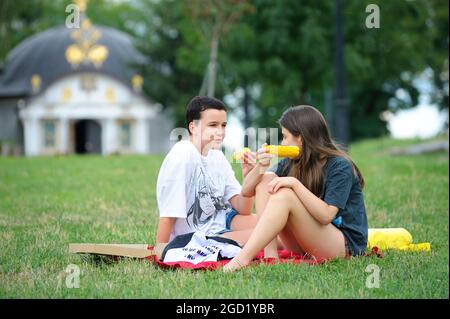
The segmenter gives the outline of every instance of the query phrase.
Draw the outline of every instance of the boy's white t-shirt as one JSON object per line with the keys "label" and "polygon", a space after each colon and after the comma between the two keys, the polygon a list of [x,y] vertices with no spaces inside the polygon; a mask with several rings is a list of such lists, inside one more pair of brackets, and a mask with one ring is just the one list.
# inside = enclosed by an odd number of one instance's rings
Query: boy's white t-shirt
{"label": "boy's white t-shirt", "polygon": [[210,150],[206,156],[202,156],[191,141],[180,141],[175,144],[166,156],[160,169],[157,182],[157,200],[160,217],[173,217],[177,218],[170,237],[171,241],[175,236],[191,232],[200,231],[209,236],[225,229],[226,225],[226,213],[232,209],[229,200],[241,192],[241,186],[237,180],[230,164],[221,150]]}

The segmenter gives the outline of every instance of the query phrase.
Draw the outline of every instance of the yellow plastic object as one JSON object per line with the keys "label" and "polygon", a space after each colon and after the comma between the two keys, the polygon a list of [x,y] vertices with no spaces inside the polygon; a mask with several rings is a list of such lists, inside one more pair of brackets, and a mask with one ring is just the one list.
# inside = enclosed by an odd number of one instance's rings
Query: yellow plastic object
{"label": "yellow plastic object", "polygon": [[247,152],[251,151],[250,148],[244,147],[246,148],[244,148],[240,151],[239,152],[235,152],[232,157],[233,159],[233,160],[237,161],[241,159],[244,155]]}
{"label": "yellow plastic object", "polygon": [[282,157],[295,158],[299,156],[300,152],[300,148],[297,146],[290,146],[272,145],[268,145],[264,148],[268,149],[270,154],[273,154],[279,156],[277,157]]}
{"label": "yellow plastic object", "polygon": [[410,244],[399,249],[402,249],[400,250],[413,251],[431,251],[431,244],[429,243],[420,243],[418,244]]}
{"label": "yellow plastic object", "polygon": [[371,228],[368,232],[368,249],[376,246],[382,250],[387,249],[396,249],[408,251],[430,251],[431,247],[430,243],[426,243],[412,244],[412,236],[406,229],[402,228]]}

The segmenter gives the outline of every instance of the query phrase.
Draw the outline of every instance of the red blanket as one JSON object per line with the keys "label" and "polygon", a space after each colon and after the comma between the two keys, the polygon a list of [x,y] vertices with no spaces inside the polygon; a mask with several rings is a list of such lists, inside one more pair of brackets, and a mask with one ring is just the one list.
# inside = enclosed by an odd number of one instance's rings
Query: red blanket
{"label": "red blanket", "polygon": [[[310,259],[295,253],[284,250],[279,250],[278,253],[280,258],[278,260],[274,258],[264,258],[263,256],[264,254],[262,250],[254,259],[251,265],[255,265],[261,263],[269,264],[286,263],[290,262],[295,264],[304,263],[312,265],[325,262],[323,261]],[[184,268],[193,269],[214,270],[223,266],[228,263],[232,259],[226,259],[214,262],[202,262],[198,264],[195,264],[187,262],[166,262],[160,261],[155,255],[146,257],[148,260],[163,268]],[[153,250],[153,247],[149,245],[149,250]]]}
{"label": "red blanket", "polygon": [[[285,250],[278,250],[279,259],[278,260],[274,258],[264,258],[264,252],[262,251],[256,256],[250,265],[256,265],[262,263],[267,264],[290,263],[296,264],[305,263],[311,265],[321,264],[326,262],[326,260],[320,260],[308,258],[299,254]],[[170,269],[183,268],[199,270],[215,270],[222,267],[232,259],[226,259],[214,262],[204,262],[197,264],[186,262],[164,262],[159,260],[157,256],[153,255],[147,257],[148,260],[162,268]],[[380,258],[384,256],[377,247],[373,247],[370,253],[366,254],[366,256],[370,256],[375,255]],[[153,251],[153,246],[149,246],[148,249]]]}

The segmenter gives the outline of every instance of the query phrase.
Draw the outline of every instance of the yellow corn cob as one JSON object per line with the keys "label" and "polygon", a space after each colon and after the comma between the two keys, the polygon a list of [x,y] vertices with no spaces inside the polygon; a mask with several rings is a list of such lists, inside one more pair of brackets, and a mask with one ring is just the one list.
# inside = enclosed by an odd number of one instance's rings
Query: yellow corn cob
{"label": "yellow corn cob", "polygon": [[237,152],[234,152],[233,157],[232,155],[233,160],[237,161],[241,159],[244,155],[247,152],[251,151],[250,148],[245,147],[245,149],[244,147],[241,151]]}
{"label": "yellow corn cob", "polygon": [[295,158],[299,156],[300,152],[300,148],[296,146],[286,146],[272,145],[268,145],[264,148],[268,149],[270,154],[273,154],[279,156],[277,157],[282,157]]}

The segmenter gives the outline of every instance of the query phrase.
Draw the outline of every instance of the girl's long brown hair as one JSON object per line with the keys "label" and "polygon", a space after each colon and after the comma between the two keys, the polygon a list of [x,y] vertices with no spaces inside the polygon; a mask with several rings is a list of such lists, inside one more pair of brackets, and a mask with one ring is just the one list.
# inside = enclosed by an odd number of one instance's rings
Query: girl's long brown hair
{"label": "girl's long brown hair", "polygon": [[354,174],[358,176],[361,188],[364,188],[364,179],[358,168],[352,160],[333,140],[330,135],[329,129],[323,116],[316,108],[308,105],[298,105],[290,108],[284,112],[278,123],[285,128],[296,137],[300,136],[302,141],[301,155],[296,160],[290,160],[293,164],[288,176],[293,176],[300,180],[307,188],[317,196],[320,196],[323,188],[323,160],[333,156],[340,156],[352,163]]}

